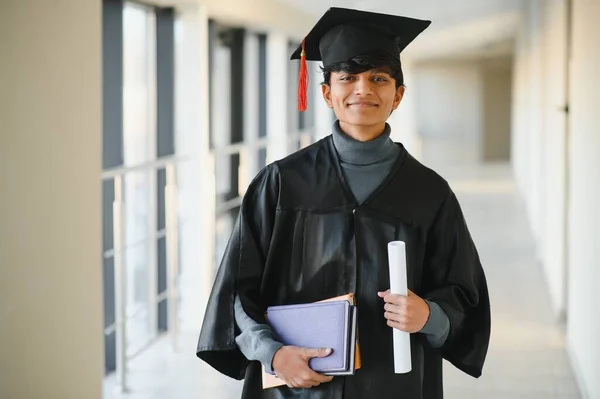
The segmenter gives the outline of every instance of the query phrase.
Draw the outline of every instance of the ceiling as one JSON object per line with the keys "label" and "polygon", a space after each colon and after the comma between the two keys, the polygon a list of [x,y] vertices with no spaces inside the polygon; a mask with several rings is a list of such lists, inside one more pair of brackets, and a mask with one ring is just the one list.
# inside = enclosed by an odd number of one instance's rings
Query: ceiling
{"label": "ceiling", "polygon": [[493,54],[508,55],[513,51],[512,43],[518,29],[524,0],[332,0],[328,1],[318,0],[278,0],[303,11],[315,15],[315,21],[330,7],[338,7],[355,8],[369,11],[396,14],[433,21],[431,26],[404,51],[413,59],[422,59],[456,57],[462,54],[475,58],[480,52],[482,57],[490,54],[490,48],[494,49]]}

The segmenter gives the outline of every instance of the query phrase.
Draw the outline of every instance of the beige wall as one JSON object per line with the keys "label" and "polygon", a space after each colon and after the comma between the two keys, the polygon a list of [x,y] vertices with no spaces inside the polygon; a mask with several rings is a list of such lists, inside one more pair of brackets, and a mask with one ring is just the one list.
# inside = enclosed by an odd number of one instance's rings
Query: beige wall
{"label": "beige wall", "polygon": [[481,145],[482,143],[481,156],[483,161],[510,161],[511,95],[511,65],[502,61],[496,63],[484,64],[482,72],[483,88],[483,123]]}
{"label": "beige wall", "polygon": [[0,185],[0,356],[3,366],[0,375],[0,397],[13,399],[48,398],[100,398],[103,373],[101,227],[101,1],[0,1],[0,47],[3,53],[0,68],[0,158],[2,171]]}

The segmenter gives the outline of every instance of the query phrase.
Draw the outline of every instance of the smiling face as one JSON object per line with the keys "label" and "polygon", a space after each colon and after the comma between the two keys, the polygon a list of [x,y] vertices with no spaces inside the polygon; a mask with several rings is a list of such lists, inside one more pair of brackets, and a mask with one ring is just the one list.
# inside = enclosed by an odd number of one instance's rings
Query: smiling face
{"label": "smiling face", "polygon": [[383,69],[373,69],[358,73],[352,73],[341,71],[331,73],[329,84],[322,84],[323,95],[328,106],[333,109],[341,125],[346,125],[354,128],[384,126],[392,111],[398,107],[404,93],[404,86],[396,87],[396,80]]}

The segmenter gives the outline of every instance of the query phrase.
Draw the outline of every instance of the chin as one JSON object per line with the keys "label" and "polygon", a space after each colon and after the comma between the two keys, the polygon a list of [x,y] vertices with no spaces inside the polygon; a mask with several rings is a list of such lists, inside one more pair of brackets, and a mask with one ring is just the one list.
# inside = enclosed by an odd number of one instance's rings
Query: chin
{"label": "chin", "polygon": [[350,117],[346,119],[346,123],[357,126],[371,126],[383,123],[387,120],[382,120],[381,118],[365,117],[358,117],[354,116],[356,117]]}
{"label": "chin", "polygon": [[381,109],[377,109],[369,108],[362,109],[356,108],[358,109],[344,109],[340,116],[343,117],[338,119],[342,120],[349,124],[356,126],[370,126],[380,124],[388,120],[386,116],[382,115]]}

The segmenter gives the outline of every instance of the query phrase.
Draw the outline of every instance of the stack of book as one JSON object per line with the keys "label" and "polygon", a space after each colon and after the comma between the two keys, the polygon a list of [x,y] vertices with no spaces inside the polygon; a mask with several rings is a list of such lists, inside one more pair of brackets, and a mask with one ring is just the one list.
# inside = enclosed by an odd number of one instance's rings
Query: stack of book
{"label": "stack of book", "polygon": [[[357,317],[357,310],[353,293],[315,303],[290,305],[272,306],[267,309],[266,319],[277,340],[285,345],[309,348],[332,348],[331,354],[326,357],[313,358],[309,360],[309,367],[315,371],[324,375],[337,376],[353,375],[360,366],[360,354],[358,342]],[[265,372],[263,367],[263,389],[284,385],[285,383],[274,375]]]}

